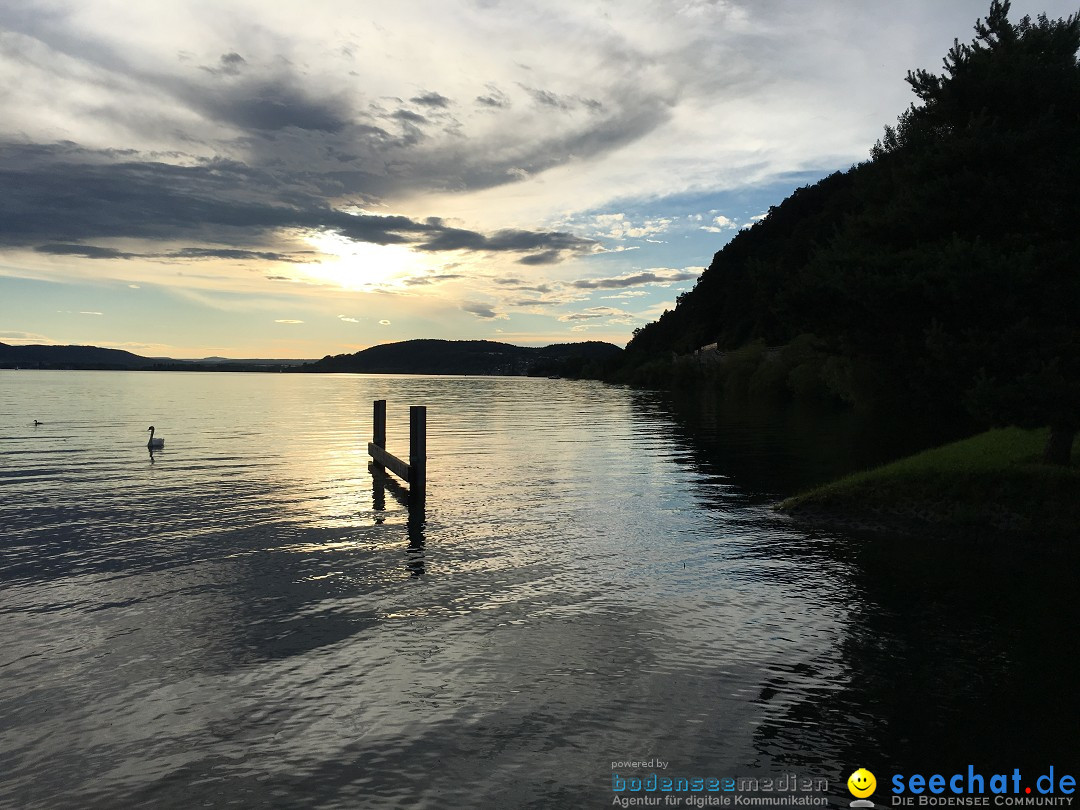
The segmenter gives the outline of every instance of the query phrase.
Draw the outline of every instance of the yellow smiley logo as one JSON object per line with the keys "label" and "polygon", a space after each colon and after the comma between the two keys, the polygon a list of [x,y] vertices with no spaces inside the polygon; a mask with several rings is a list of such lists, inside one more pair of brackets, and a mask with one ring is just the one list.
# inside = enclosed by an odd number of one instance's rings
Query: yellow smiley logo
{"label": "yellow smiley logo", "polygon": [[849,776],[847,783],[850,793],[857,798],[865,798],[871,795],[876,788],[876,778],[872,773],[864,768],[860,768]]}

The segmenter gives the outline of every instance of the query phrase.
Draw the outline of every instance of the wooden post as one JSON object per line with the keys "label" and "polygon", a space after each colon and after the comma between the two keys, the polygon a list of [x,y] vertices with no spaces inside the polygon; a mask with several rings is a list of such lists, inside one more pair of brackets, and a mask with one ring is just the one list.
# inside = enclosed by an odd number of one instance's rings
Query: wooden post
{"label": "wooden post", "polygon": [[386,451],[386,400],[374,400],[373,439],[368,445],[368,454],[372,457],[371,470],[381,475],[388,470],[398,476],[409,485],[409,507],[423,507],[426,496],[426,406],[410,406],[410,423],[409,430],[410,440],[409,459],[408,463]]}
{"label": "wooden post", "polygon": [[426,495],[426,406],[410,406],[410,440],[409,473],[410,494],[422,502]]}
{"label": "wooden post", "polygon": [[[372,443],[385,450],[386,442],[386,400],[375,400],[373,406],[373,436]],[[376,460],[375,463],[379,470],[383,470],[386,468]]]}

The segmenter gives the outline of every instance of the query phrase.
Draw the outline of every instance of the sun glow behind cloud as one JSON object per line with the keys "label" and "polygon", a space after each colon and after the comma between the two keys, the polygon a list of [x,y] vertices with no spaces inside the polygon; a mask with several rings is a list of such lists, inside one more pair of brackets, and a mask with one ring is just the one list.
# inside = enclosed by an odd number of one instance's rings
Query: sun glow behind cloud
{"label": "sun glow behind cloud", "polygon": [[403,290],[407,288],[407,281],[439,269],[443,265],[439,260],[402,245],[382,245],[354,241],[334,233],[321,233],[306,236],[304,240],[324,256],[320,263],[299,265],[295,272],[305,280],[325,285],[333,285],[345,290],[359,292],[394,289]]}

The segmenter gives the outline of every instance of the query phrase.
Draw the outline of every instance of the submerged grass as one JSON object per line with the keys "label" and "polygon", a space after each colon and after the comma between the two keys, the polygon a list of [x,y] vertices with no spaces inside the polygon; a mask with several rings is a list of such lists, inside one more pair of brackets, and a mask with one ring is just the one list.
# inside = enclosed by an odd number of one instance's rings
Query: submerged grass
{"label": "submerged grass", "polygon": [[997,429],[920,453],[871,470],[857,473],[789,499],[778,507],[789,514],[822,522],[852,524],[871,530],[913,533],[941,530],[970,534],[983,532],[1060,537],[1080,537],[1080,467],[1047,465],[1039,460],[1047,437],[1046,430]]}

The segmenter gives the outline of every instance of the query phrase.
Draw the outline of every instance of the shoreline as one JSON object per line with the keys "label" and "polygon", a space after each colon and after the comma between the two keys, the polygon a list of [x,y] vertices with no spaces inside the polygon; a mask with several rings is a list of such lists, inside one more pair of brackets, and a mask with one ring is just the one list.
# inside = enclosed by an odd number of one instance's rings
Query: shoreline
{"label": "shoreline", "polygon": [[804,525],[875,535],[932,539],[1031,542],[1056,541],[1080,537],[1080,467],[1047,465],[1037,460],[1047,430],[997,429],[909,456],[871,470],[860,472],[786,499],[775,507],[777,511]]}

